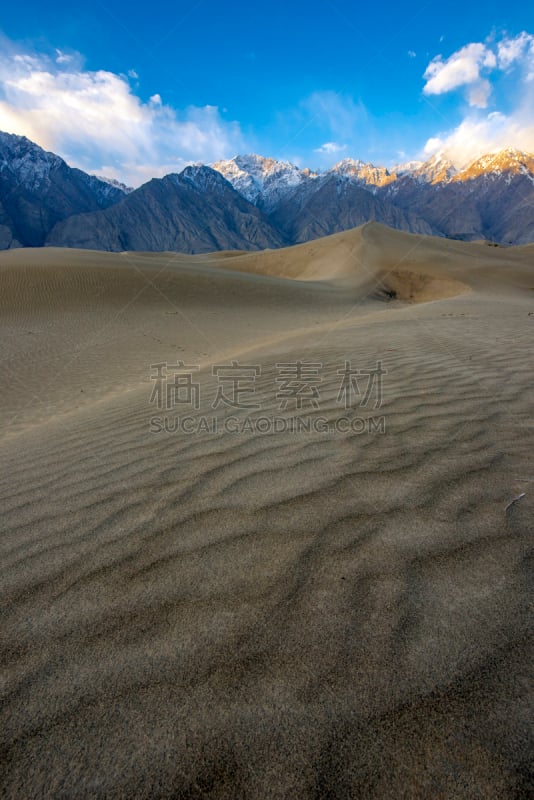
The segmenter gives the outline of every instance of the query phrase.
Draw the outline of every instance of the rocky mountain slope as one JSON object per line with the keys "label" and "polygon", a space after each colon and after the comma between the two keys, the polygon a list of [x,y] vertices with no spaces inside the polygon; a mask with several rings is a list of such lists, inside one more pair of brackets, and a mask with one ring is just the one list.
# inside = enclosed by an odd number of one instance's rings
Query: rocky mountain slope
{"label": "rocky mountain slope", "polygon": [[382,194],[403,209],[410,210],[426,219],[436,234],[464,240],[486,239],[505,244],[523,244],[534,241],[534,156],[510,148],[478,159],[463,170],[458,171],[441,164],[441,170],[434,173],[428,171],[426,179],[421,180],[422,168],[406,174],[382,190]]}
{"label": "rocky mountain slope", "polygon": [[127,195],[117,204],[103,211],[73,216],[55,226],[47,241],[49,245],[116,251],[132,250],[149,251],[177,251],[187,253],[198,253],[219,250],[254,250],[280,247],[286,243],[281,234],[272,226],[263,212],[239,194],[219,172],[204,166],[185,168],[181,174],[171,174],[161,179],[154,179]]}
{"label": "rocky mountain slope", "polygon": [[[259,163],[265,173],[264,160],[257,156],[240,157],[213,167],[222,169],[239,192],[255,181],[255,190],[248,195],[256,204],[269,210],[271,219],[290,241],[300,241],[340,231],[368,220],[376,220],[405,231],[431,234],[466,240],[488,239],[502,244],[520,244],[534,241],[534,156],[511,148],[482,157],[460,171],[440,152],[426,162],[412,162],[390,170],[357,160],[345,159],[323,174],[312,173],[282,162],[268,162],[268,178],[263,184],[255,178]],[[231,165],[239,164],[239,174]]]}
{"label": "rocky mountain slope", "polygon": [[351,181],[365,187],[371,191],[376,192],[379,187],[386,186],[395,181],[396,175],[384,167],[377,166],[358,160],[348,158],[339,162],[326,172],[329,175],[333,175],[345,177]]}
{"label": "rocky mountain slope", "polygon": [[78,213],[95,211],[106,208],[122,199],[125,194],[124,189],[77,169],[69,167],[60,157],[44,150],[24,137],[0,132],[0,249],[21,246],[38,246],[44,244],[49,233],[57,222]]}
{"label": "rocky mountain slope", "polygon": [[397,207],[385,197],[381,198],[361,184],[359,179],[353,180],[345,175],[330,172],[310,183],[303,183],[294,192],[279,203],[269,218],[289,242],[298,243],[356,227],[368,221],[377,221],[400,230],[431,235],[433,232],[432,228],[425,220],[409,210]]}
{"label": "rocky mountain slope", "polygon": [[267,212],[274,210],[280,203],[302,185],[313,182],[319,175],[307,169],[301,169],[288,162],[283,162],[253,154],[249,154],[213,164],[213,168],[222,174],[242,196]]}
{"label": "rocky mountain slope", "polygon": [[62,159],[22,137],[0,133],[0,249],[47,244],[108,250],[176,250],[184,252],[204,252],[215,249],[259,249],[296,243],[345,230],[373,219],[403,231],[470,240],[486,239],[504,244],[522,244],[534,241],[534,156],[510,148],[480,158],[459,171],[441,152],[426,162],[412,162],[390,169],[348,158],[321,173],[250,153],[208,166],[187,167],[182,173],[151,181],[134,191],[115,181],[93,176],[68,166]]}

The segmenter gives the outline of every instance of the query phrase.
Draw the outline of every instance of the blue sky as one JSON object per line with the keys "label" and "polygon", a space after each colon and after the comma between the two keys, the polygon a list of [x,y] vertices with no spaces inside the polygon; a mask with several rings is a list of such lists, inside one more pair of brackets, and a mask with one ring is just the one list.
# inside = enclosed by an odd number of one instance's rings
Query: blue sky
{"label": "blue sky", "polygon": [[265,4],[202,1],[121,4],[115,0],[80,2],[73,16],[71,3],[60,0],[51,5],[31,1],[5,7],[0,22],[0,129],[24,134],[88,171],[102,172],[134,184],[197,161],[209,162],[250,150],[313,168],[324,168],[347,156],[387,165],[444,151],[459,163],[506,144],[534,150],[534,5],[521,2],[375,3],[278,1]]}

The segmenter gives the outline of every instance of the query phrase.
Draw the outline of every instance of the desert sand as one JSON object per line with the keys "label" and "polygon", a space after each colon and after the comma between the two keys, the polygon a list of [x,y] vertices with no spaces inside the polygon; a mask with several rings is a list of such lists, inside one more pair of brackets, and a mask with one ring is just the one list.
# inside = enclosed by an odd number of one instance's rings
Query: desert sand
{"label": "desert sand", "polygon": [[[534,486],[533,437],[534,246],[504,248],[415,236],[372,225],[285,250],[196,256],[39,249],[0,253],[1,385],[0,535],[2,678],[0,785],[5,798],[418,798],[525,798],[530,796],[531,719],[529,617]],[[153,431],[151,364],[180,361],[195,366],[202,400],[190,417],[287,417],[302,412],[278,408],[276,363],[323,363],[319,408],[302,409],[309,417],[384,416],[385,431],[242,432]],[[260,411],[209,407],[217,389],[212,367],[233,361],[261,367],[255,392]],[[338,402],[339,374],[345,361],[361,369],[383,363],[383,406],[344,411]],[[167,412],[173,420],[184,413],[179,406]]]}

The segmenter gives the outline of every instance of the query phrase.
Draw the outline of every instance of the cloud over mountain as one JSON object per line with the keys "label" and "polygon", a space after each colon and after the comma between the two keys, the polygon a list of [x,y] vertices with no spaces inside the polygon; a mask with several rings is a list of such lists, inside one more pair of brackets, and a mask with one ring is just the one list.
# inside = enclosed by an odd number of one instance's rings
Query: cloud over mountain
{"label": "cloud over mountain", "polygon": [[463,86],[469,87],[469,103],[478,107],[485,107],[491,87],[488,81],[482,77],[482,70],[496,67],[497,61],[494,52],[482,43],[472,43],[463,47],[445,60],[439,55],[431,61],[426,70],[424,76],[427,80],[423,92],[428,95],[442,94]]}
{"label": "cloud over mountain", "polygon": [[[493,37],[483,43],[477,42],[465,45],[446,59],[439,55],[430,62],[424,74],[426,82],[423,89],[423,95],[439,95],[460,90],[465,93],[468,108],[459,124],[451,129],[442,131],[428,140],[424,149],[424,156],[428,157],[437,152],[443,152],[458,166],[462,166],[482,153],[501,149],[508,146],[530,151],[534,150],[534,35],[524,31],[516,36]],[[509,76],[513,77],[513,91],[506,91],[504,96],[496,96],[495,87]]]}
{"label": "cloud over mountain", "polygon": [[[276,105],[270,108],[264,96],[250,97],[257,119],[253,122],[241,108],[238,121],[230,119],[220,94],[213,96],[221,101],[222,110],[215,104],[172,107],[158,80],[144,95],[142,79],[128,62],[120,74],[106,69],[88,70],[80,53],[52,46],[45,53],[0,37],[0,129],[27,137],[85,171],[138,186],[149,179],[180,171],[190,163],[211,163],[233,157],[237,153],[261,149],[295,163],[310,163],[317,169],[328,169],[341,155],[361,154],[366,158],[392,164],[400,159],[426,158],[441,151],[459,167],[482,154],[508,147],[534,151],[534,35],[524,30],[516,35],[502,34],[467,43],[453,52],[432,57],[423,73],[413,64],[413,101],[421,101],[421,87],[427,103],[419,103],[431,120],[412,116],[405,95],[402,106],[377,113],[375,105],[380,92],[365,97],[363,80],[331,88],[310,86],[294,105],[284,106],[276,94]],[[432,117],[436,111],[439,115],[439,128]]]}
{"label": "cloud over mountain", "polygon": [[246,146],[238,123],[225,120],[216,106],[191,107],[178,111],[165,104],[157,93],[144,103],[136,94],[132,82],[137,78],[134,72],[127,76],[103,70],[91,71],[84,68],[82,58],[77,54],[67,54],[57,50],[54,56],[25,52],[4,39],[0,61],[0,129],[27,136],[45,148],[60,152],[72,163],[88,170],[100,172],[136,185],[154,176],[180,170],[189,162],[215,160]]}

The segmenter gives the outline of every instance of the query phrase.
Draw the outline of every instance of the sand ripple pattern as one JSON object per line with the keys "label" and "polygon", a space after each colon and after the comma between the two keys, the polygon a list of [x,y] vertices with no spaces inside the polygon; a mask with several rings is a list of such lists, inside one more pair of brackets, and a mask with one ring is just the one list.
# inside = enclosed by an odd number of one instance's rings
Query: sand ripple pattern
{"label": "sand ripple pattern", "polygon": [[[128,413],[116,402],[7,443],[0,482],[3,503],[1,627],[5,669],[2,693],[3,788],[8,797],[527,797],[527,719],[528,542],[532,508],[530,499],[504,514],[516,480],[532,475],[530,362],[526,340],[498,353],[486,324],[468,339],[442,331],[439,342],[421,341],[419,324],[405,321],[400,348],[386,348],[401,331],[381,331],[367,344],[349,327],[318,355],[327,363],[350,349],[362,358],[390,349],[385,405],[387,432],[384,436],[149,435],[145,393],[129,401]],[[325,413],[335,413],[334,384],[323,392]],[[263,413],[268,413],[267,370]]]}

